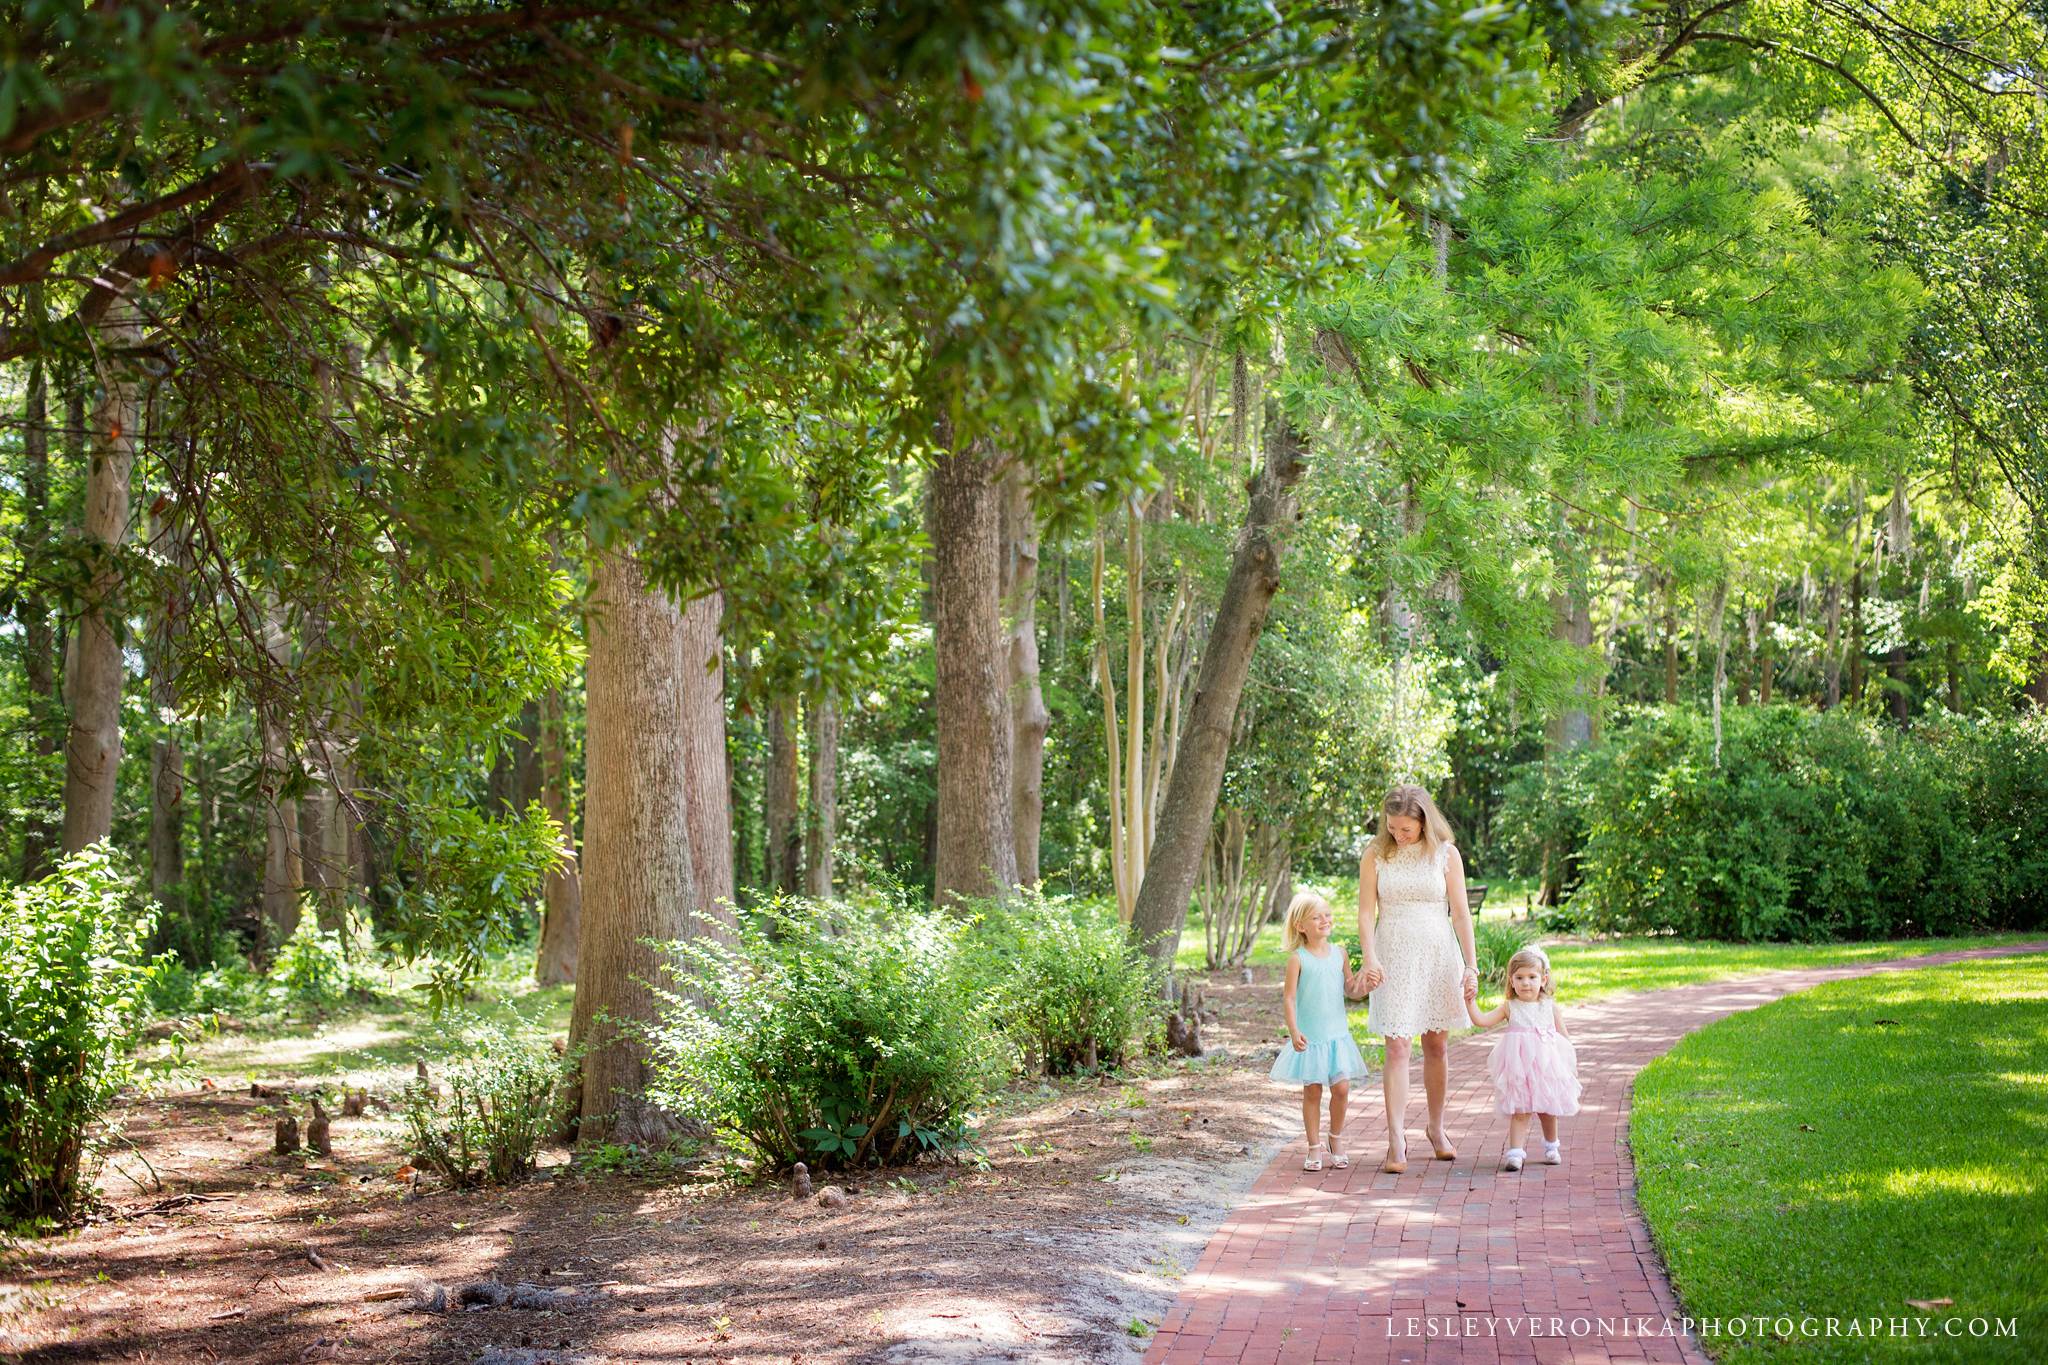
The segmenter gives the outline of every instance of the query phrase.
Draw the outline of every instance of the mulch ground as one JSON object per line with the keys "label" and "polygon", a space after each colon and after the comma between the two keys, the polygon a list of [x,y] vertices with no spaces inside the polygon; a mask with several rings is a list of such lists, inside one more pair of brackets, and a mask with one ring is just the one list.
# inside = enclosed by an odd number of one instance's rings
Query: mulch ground
{"label": "mulch ground", "polygon": [[[1134,1076],[1014,1086],[983,1133],[987,1164],[937,1164],[849,1180],[843,1209],[794,1200],[785,1185],[741,1186],[705,1170],[588,1177],[558,1163],[516,1189],[461,1194],[395,1178],[405,1161],[390,1119],[334,1119],[332,1160],[270,1154],[279,1102],[212,1087],[123,1102],[116,1116],[134,1150],[102,1178],[103,1210],[81,1229],[0,1249],[0,1353],[29,1361],[327,1361],[592,1365],[605,1361],[1110,1360],[1134,1358],[1215,1224],[1289,1124],[1289,1104],[1258,1075],[1280,1030],[1277,982],[1265,973],[1252,985],[1219,976],[1208,988],[1221,1019],[1207,1031],[1222,1056],[1151,1066]],[[452,1288],[485,1279],[575,1291],[581,1306],[532,1311],[508,1307],[422,1312],[410,1291],[423,1281]]]}

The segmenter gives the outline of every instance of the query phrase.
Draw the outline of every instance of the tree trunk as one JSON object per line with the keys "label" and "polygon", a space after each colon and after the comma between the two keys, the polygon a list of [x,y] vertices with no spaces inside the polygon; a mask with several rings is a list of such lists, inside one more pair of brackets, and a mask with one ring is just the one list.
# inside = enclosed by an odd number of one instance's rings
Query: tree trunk
{"label": "tree trunk", "polygon": [[827,691],[818,696],[806,707],[809,755],[809,780],[804,859],[805,893],[821,900],[833,894],[834,854],[837,832],[837,768],[840,722],[838,699]]}
{"label": "tree trunk", "polygon": [[[274,699],[260,705],[258,720],[261,739],[261,788],[266,824],[265,854],[260,897],[261,940],[259,955],[267,960],[295,932],[300,916],[300,893],[304,883],[303,855],[296,800],[282,794],[289,774],[288,735]],[[290,642],[279,606],[273,601],[265,605],[266,649],[274,666],[281,671],[291,668]]]}
{"label": "tree trunk", "polygon": [[957,909],[963,901],[1004,895],[1016,882],[1016,852],[1011,816],[1012,788],[1011,712],[1005,684],[1008,652],[1000,603],[1002,547],[994,459],[981,442],[958,447],[948,422],[940,432],[941,450],[931,481],[938,812],[934,900],[939,907]]}
{"label": "tree trunk", "polygon": [[554,985],[576,980],[581,898],[566,702],[561,689],[549,689],[539,703],[537,748],[541,777],[541,798],[549,816],[559,830],[565,861],[547,876],[543,890],[543,918],[535,972],[537,984]]}
{"label": "tree trunk", "polygon": [[116,558],[126,530],[135,442],[141,415],[139,378],[131,355],[141,342],[139,311],[124,294],[109,307],[100,325],[96,349],[102,397],[93,412],[83,526],[94,569],[72,639],[67,671],[67,697],[71,710],[64,793],[64,849],[77,852],[110,834],[121,750],[120,713],[124,678],[123,653],[117,635],[120,576]]}
{"label": "tree trunk", "polygon": [[190,559],[179,509],[166,501],[150,513],[150,540],[155,553],[173,568],[163,600],[154,607],[147,662],[151,703],[162,730],[151,749],[151,816],[148,847],[152,896],[164,911],[165,923],[159,925],[160,940],[170,921],[182,916],[181,885],[184,874],[184,765],[176,716],[177,692],[173,670],[177,646],[184,626],[185,598]]}
{"label": "tree trunk", "polygon": [[1865,671],[1863,613],[1863,573],[1860,567],[1852,574],[1849,643],[1849,668],[1848,697],[1851,702],[1859,700],[1863,691]]}
{"label": "tree trunk", "polygon": [[796,704],[793,700],[778,698],[769,703],[767,721],[769,754],[763,794],[766,853],[765,885],[769,890],[793,894],[801,888],[801,831],[798,818],[799,790]]}
{"label": "tree trunk", "polygon": [[676,1122],[646,1095],[652,1078],[645,1044],[631,1030],[657,1020],[667,958],[653,943],[686,937],[699,927],[690,806],[691,743],[682,718],[689,714],[685,672],[702,668],[702,658],[686,660],[684,615],[667,595],[647,583],[638,561],[625,551],[600,553],[592,576],[587,647],[586,785],[583,906],[570,1044],[583,1049],[579,1137],[582,1142],[658,1143],[673,1134]]}
{"label": "tree trunk", "polygon": [[490,804],[499,811],[510,814],[522,814],[530,803],[539,799],[541,783],[537,753],[538,702],[530,701],[523,704],[512,734],[502,744],[492,770],[488,788]]}
{"label": "tree trunk", "polygon": [[1035,615],[1039,554],[1038,529],[1022,467],[1013,465],[1001,487],[1003,566],[1001,589],[1008,632],[1007,667],[1013,758],[1011,805],[1017,879],[1027,886],[1040,880],[1039,850],[1043,813],[1043,761],[1045,740],[1050,721],[1041,686]]}
{"label": "tree trunk", "polygon": [[[57,641],[49,604],[39,590],[40,559],[49,539],[49,476],[46,371],[37,361],[29,373],[23,440],[24,456],[22,526],[19,539],[21,559],[28,568],[16,614],[22,628],[22,647],[33,764],[38,773],[52,772],[63,749],[66,725],[57,681],[59,668]],[[22,881],[38,880],[50,871],[61,839],[61,824],[51,819],[47,804],[39,799],[31,802],[24,821],[21,873]],[[83,427],[82,399],[74,398],[68,408],[72,427],[67,441],[75,461]]]}
{"label": "tree trunk", "polygon": [[1959,642],[1951,637],[1947,642],[1945,652],[1946,688],[1948,709],[1952,712],[1961,714],[1961,697],[1959,655]]}
{"label": "tree trunk", "polygon": [[1666,705],[1675,705],[1678,699],[1678,683],[1679,679],[1676,600],[1677,588],[1675,576],[1666,576],[1664,581],[1665,593],[1664,610],[1662,620],[1663,638],[1664,700]]}
{"label": "tree trunk", "polygon": [[[1552,752],[1570,752],[1588,745],[1592,741],[1591,684],[1581,675],[1572,684],[1569,700],[1553,720],[1548,731]],[[1593,639],[1593,625],[1588,598],[1582,582],[1574,582],[1567,590],[1552,596],[1555,636],[1583,650],[1590,649]]]}
{"label": "tree trunk", "polygon": [[1713,767],[1719,768],[1720,764],[1723,736],[1722,704],[1726,681],[1727,636],[1726,627],[1726,603],[1729,584],[1724,580],[1716,584],[1711,610],[1715,662],[1711,696],[1711,719],[1713,739],[1712,756]]}
{"label": "tree trunk", "polygon": [[1252,656],[1273,598],[1279,587],[1283,543],[1295,516],[1292,488],[1304,471],[1305,442],[1269,398],[1266,412],[1267,450],[1265,463],[1253,486],[1247,515],[1204,652],[1195,697],[1167,788],[1156,836],[1130,924],[1132,938],[1163,972],[1172,964],[1215,814],[1236,715]]}
{"label": "tree trunk", "polygon": [[701,921],[730,925],[733,909],[735,881],[728,786],[722,626],[723,592],[713,592],[696,598],[683,609],[683,711],[680,718],[687,750],[692,867],[697,893],[695,912]]}
{"label": "tree trunk", "polygon": [[340,933],[345,927],[345,915],[332,893],[338,880],[336,873],[325,861],[330,827],[336,817],[334,791],[326,781],[316,777],[297,805],[301,868],[304,887],[312,902],[318,926],[321,930]]}
{"label": "tree trunk", "polygon": [[1775,650],[1772,632],[1776,594],[1774,589],[1766,597],[1762,610],[1758,647],[1759,651],[1759,672],[1758,705],[1769,706],[1773,698],[1775,662]]}
{"label": "tree trunk", "polygon": [[1839,706],[1841,699],[1840,638],[1841,592],[1839,583],[1829,581],[1825,597],[1825,635],[1823,669],[1823,709],[1832,709]]}
{"label": "tree trunk", "polygon": [[1887,702],[1893,721],[1903,728],[1910,720],[1910,699],[1906,677],[1907,655],[1906,647],[1902,644],[1894,647],[1888,652],[1886,663],[1887,685]]}

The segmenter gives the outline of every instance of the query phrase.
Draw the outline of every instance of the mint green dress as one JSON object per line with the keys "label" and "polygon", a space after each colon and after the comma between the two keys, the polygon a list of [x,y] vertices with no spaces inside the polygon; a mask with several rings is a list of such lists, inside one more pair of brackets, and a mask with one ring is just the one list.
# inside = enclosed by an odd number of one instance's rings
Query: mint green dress
{"label": "mint green dress", "polygon": [[1366,1077],[1369,1071],[1347,1025],[1343,981],[1347,954],[1333,943],[1321,959],[1300,946],[1295,951],[1301,964],[1295,999],[1296,1026],[1309,1043],[1305,1051],[1295,1051],[1291,1039],[1284,1039],[1270,1074],[1272,1079],[1294,1085],[1326,1085],[1336,1081]]}

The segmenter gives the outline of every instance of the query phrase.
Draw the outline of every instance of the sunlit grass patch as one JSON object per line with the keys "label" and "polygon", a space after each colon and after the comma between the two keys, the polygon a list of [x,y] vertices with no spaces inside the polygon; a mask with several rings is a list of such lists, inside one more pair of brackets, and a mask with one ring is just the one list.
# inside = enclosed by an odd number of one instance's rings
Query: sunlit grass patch
{"label": "sunlit grass patch", "polygon": [[[2035,1071],[2013,1069],[2012,1057],[2048,1057],[2048,956],[2012,956],[1831,983],[1719,1022],[1689,1037],[1637,1078],[1631,1132],[1640,1199],[1686,1308],[1693,1318],[1803,1315],[1914,1320],[2007,1318],[2019,1321],[2014,1337],[1883,1336],[1850,1340],[1714,1336],[1705,1343],[1718,1355],[1788,1354],[1825,1359],[2035,1360],[2048,1340],[2048,1171],[2039,1160],[2048,1095]],[[1924,1313],[1910,1302],[1953,1301]]]}

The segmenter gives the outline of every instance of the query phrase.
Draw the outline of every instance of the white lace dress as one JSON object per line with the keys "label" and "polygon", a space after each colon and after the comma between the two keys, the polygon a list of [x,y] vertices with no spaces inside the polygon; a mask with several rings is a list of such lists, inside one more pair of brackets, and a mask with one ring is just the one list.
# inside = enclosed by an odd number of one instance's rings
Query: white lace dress
{"label": "white lace dress", "polygon": [[1375,955],[1386,976],[1370,997],[1368,1028],[1382,1037],[1413,1037],[1423,1033],[1461,1028],[1469,1023],[1463,1004],[1463,958],[1451,923],[1445,871],[1451,845],[1440,844],[1434,857],[1425,854],[1419,841],[1375,862],[1379,913],[1374,932]]}

